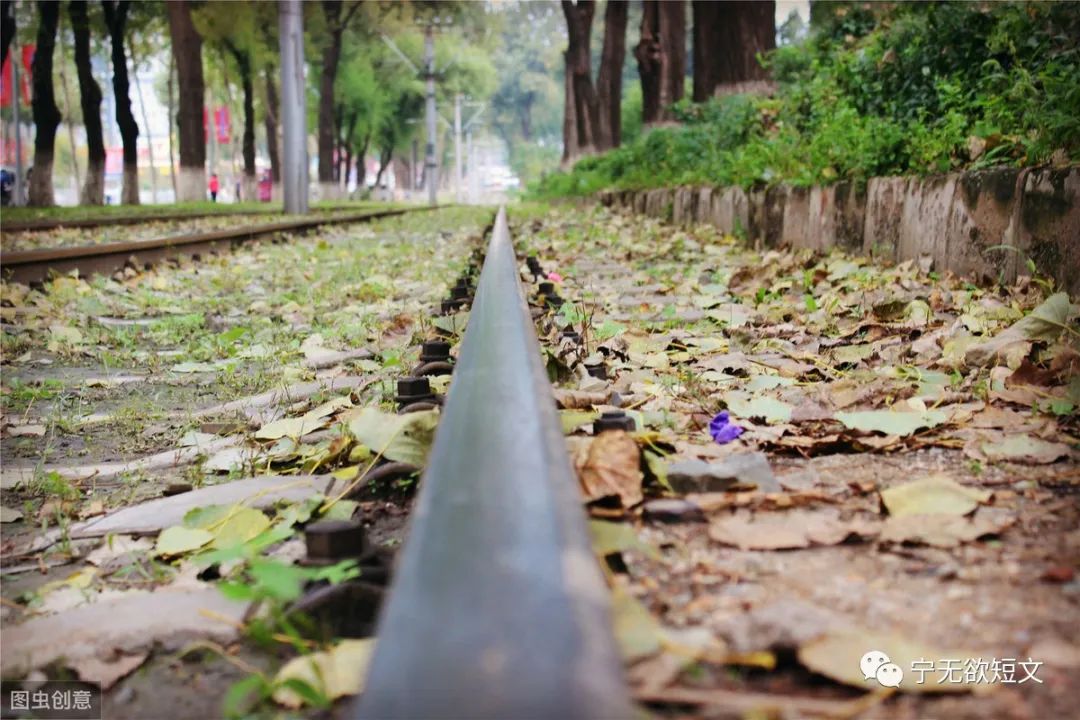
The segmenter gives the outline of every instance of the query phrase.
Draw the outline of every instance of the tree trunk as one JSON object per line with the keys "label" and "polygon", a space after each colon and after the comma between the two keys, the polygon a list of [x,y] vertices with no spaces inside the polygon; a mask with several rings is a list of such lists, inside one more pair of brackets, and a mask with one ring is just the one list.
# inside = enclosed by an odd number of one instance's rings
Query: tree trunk
{"label": "tree trunk", "polygon": [[382,177],[392,159],[393,147],[391,146],[382,148],[380,155],[380,166],[375,179],[375,183],[374,183],[376,191],[379,189]]}
{"label": "tree trunk", "polygon": [[179,142],[180,168],[178,201],[200,201],[206,199],[206,139],[203,126],[204,100],[205,90],[201,55],[203,42],[192,22],[188,0],[171,0],[165,4],[168,14],[172,51],[176,61],[179,96],[182,100],[177,114]]}
{"label": "tree trunk", "polygon": [[111,42],[111,57],[113,68],[113,86],[117,120],[123,145],[123,171],[122,204],[139,204],[137,139],[140,132],[131,109],[127,63],[124,45],[125,32],[130,0],[104,0],[102,5]]}
{"label": "tree trunk", "polygon": [[60,7],[58,0],[40,0],[37,4],[39,19],[32,69],[32,113],[35,126],[35,153],[29,189],[29,202],[31,206],[45,207],[55,205],[52,180],[56,131],[62,119],[55,101],[53,85],[53,55],[58,24]]}
{"label": "tree trunk", "polygon": [[[73,183],[76,194],[80,191],[82,181],[80,168],[76,151],[75,135],[73,126],[70,93],[66,67],[61,55],[61,61],[59,66],[64,105],[62,112],[68,135],[71,153],[71,162],[73,174]],[[61,25],[59,31],[63,43],[64,37]],[[60,16],[58,23],[63,22]]]}
{"label": "tree trunk", "polygon": [[333,157],[332,171],[333,179],[340,193],[341,166],[343,157],[341,135],[344,123],[343,117],[344,106],[341,102],[336,105],[334,116]]}
{"label": "tree trunk", "polygon": [[349,115],[343,126],[344,131],[339,137],[338,152],[341,169],[339,170],[341,189],[343,193],[348,194],[349,175],[352,167],[353,150],[351,141],[358,119],[358,115],[354,112]]}
{"label": "tree trunk", "polygon": [[323,49],[320,79],[320,92],[318,122],[318,178],[324,199],[333,196],[336,192],[334,181],[335,113],[334,88],[341,51],[342,34],[351,17],[358,7],[360,2],[353,3],[342,19],[342,0],[322,0],[322,6],[328,33],[328,39]]}
{"label": "tree trunk", "polygon": [[243,95],[244,119],[244,127],[242,139],[243,173],[242,195],[244,199],[250,200],[256,198],[256,188],[257,184],[256,169],[254,91],[253,86],[251,55],[247,50],[241,50],[226,39],[226,45],[236,61],[240,76]]}
{"label": "tree trunk", "polygon": [[88,17],[87,0],[72,0],[68,5],[74,36],[75,63],[78,77],[82,114],[87,137],[88,153],[87,171],[80,201],[83,205],[102,205],[104,201],[104,180],[106,156],[100,110],[102,92],[91,71],[91,34]]}
{"label": "tree trunk", "polygon": [[569,51],[565,51],[564,56],[564,88],[563,149],[562,163],[564,167],[570,165],[580,154],[578,138],[576,114],[576,103],[574,91],[573,73]]}
{"label": "tree trunk", "polygon": [[643,97],[643,122],[647,124],[670,120],[672,116],[669,106],[682,99],[686,66],[685,29],[685,2],[681,0],[662,2],[658,0],[644,0],[639,43],[635,50],[641,81]]}
{"label": "tree trunk", "polygon": [[357,187],[359,191],[363,191],[366,180],[366,165],[365,160],[367,151],[373,134],[369,131],[365,136],[362,145],[357,151]]}
{"label": "tree trunk", "polygon": [[598,100],[591,76],[590,37],[595,4],[592,0],[579,0],[575,2],[562,0],[562,7],[568,28],[568,45],[565,57],[566,61],[568,90],[567,103],[573,110],[573,121],[576,126],[576,154],[569,151],[572,145],[564,140],[564,161],[571,162],[577,155],[594,153],[598,145],[603,145],[603,139],[598,138]]}
{"label": "tree trunk", "polygon": [[175,57],[170,52],[169,61],[167,83],[168,146],[169,160],[169,172],[174,202],[176,202],[178,195],[173,135],[174,107],[174,99],[173,88],[175,72]]}
{"label": "tree trunk", "polygon": [[625,57],[625,38],[629,5],[628,0],[608,0],[605,12],[603,49],[597,83],[598,117],[597,149],[601,151],[617,147],[621,144],[621,92],[622,70]]}
{"label": "tree trunk", "polygon": [[139,79],[138,64],[134,55],[134,46],[129,41],[129,45],[132,49],[132,66],[135,83],[136,93],[139,102],[140,110],[144,126],[147,130],[148,135],[147,139],[148,161],[150,173],[152,203],[158,204],[157,174],[152,142],[149,137],[149,123],[143,94],[141,88],[141,83]]}
{"label": "tree trunk", "polygon": [[0,65],[7,60],[9,48],[15,36],[17,26],[15,12],[16,9],[14,0],[0,0],[0,43],[2,43],[2,57],[0,57]]}
{"label": "tree trunk", "polygon": [[693,0],[693,51],[694,61],[693,98],[695,102],[702,102],[717,94],[763,90],[767,74],[757,59],[757,55],[775,48],[775,2],[771,0],[756,2],[740,2],[732,0]]}
{"label": "tree trunk", "polygon": [[279,105],[278,94],[272,71],[268,69],[265,73],[266,95],[266,112],[264,121],[268,153],[271,169],[271,179],[276,187],[281,181],[281,175],[278,136],[278,119]]}

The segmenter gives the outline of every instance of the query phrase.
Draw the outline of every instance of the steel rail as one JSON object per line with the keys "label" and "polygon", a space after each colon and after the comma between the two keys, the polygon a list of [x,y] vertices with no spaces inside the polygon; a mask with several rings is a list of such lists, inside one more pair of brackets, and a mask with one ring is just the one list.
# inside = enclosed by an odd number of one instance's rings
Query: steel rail
{"label": "steel rail", "polygon": [[499,209],[454,374],[388,600],[378,626],[376,647],[363,693],[354,709],[357,718],[627,718],[633,715],[611,621],[608,593],[589,541],[582,504],[529,312],[520,285],[504,208]]}
{"label": "steel rail", "polygon": [[171,256],[199,254],[228,248],[237,243],[280,232],[297,232],[325,225],[363,222],[413,212],[433,210],[426,206],[326,217],[315,217],[221,229],[145,240],[82,246],[62,247],[0,253],[0,273],[5,279],[26,284],[44,282],[52,274],[64,274],[76,268],[82,274],[108,274],[121,269],[131,261],[140,264],[154,263]]}
{"label": "steel rail", "polygon": [[[46,218],[9,222],[0,222],[0,234],[13,234],[35,231],[47,231],[59,229],[82,229],[102,227],[147,224],[155,222],[171,222],[221,217],[254,216],[270,217],[283,212],[279,209],[228,209],[220,211],[173,212],[127,216],[85,218]],[[326,213],[347,211],[354,208],[347,206],[318,206],[311,208],[312,212]]]}

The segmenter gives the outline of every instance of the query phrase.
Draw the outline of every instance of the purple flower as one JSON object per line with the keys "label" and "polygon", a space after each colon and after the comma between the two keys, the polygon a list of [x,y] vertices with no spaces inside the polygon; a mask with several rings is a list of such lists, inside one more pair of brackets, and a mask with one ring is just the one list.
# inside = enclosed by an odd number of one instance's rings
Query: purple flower
{"label": "purple flower", "polygon": [[713,439],[719,444],[725,444],[734,440],[740,436],[744,431],[744,429],[732,423],[729,417],[729,413],[725,410],[717,414],[711,421],[709,425],[709,432]]}

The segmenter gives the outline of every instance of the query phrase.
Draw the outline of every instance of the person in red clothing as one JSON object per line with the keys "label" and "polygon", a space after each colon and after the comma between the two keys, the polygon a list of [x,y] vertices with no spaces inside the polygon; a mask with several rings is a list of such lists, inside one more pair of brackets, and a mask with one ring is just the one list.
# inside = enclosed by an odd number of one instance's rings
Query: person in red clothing
{"label": "person in red clothing", "polygon": [[209,183],[209,191],[213,202],[216,202],[216,200],[220,187],[218,176],[216,173],[212,173]]}

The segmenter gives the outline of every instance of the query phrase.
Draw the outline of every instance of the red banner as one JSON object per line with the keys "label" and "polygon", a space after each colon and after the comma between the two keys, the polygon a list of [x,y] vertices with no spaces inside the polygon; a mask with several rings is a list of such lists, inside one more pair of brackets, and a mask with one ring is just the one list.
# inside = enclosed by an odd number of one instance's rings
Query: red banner
{"label": "red banner", "polygon": [[[214,123],[216,135],[216,139],[218,143],[228,143],[231,138],[231,118],[229,110],[227,106],[219,106],[214,111]],[[203,111],[203,118],[204,140],[208,142],[210,138],[209,133],[209,116],[205,105]]]}
{"label": "red banner", "polygon": [[[26,45],[21,48],[22,66],[20,76],[20,98],[24,106],[30,106],[31,102],[30,89],[30,82],[33,57],[36,45]],[[9,107],[12,101],[13,93],[13,71],[10,60],[11,52],[5,60],[0,75],[0,107]]]}
{"label": "red banner", "polygon": [[228,107],[224,106],[219,106],[215,112],[215,124],[217,132],[217,139],[219,143],[228,143],[231,137],[231,119]]}

